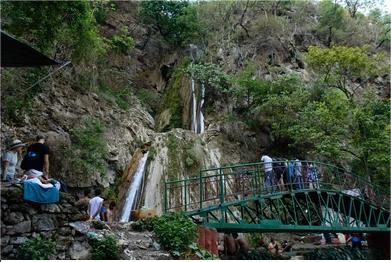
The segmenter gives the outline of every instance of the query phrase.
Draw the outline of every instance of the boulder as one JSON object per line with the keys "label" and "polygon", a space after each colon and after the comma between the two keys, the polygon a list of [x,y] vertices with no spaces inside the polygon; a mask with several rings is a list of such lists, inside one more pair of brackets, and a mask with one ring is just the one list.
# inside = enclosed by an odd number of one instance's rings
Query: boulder
{"label": "boulder", "polygon": [[13,251],[14,247],[13,245],[7,245],[7,246],[1,249],[1,253],[2,255],[6,255]]}
{"label": "boulder", "polygon": [[35,216],[33,216],[33,227],[34,231],[46,231],[55,230],[57,227],[57,221],[54,215],[43,214],[39,214]]}
{"label": "boulder", "polygon": [[91,249],[89,245],[85,242],[74,242],[70,248],[69,251],[70,258],[76,260],[85,260],[89,258]]}
{"label": "boulder", "polygon": [[14,244],[18,245],[22,244],[27,241],[28,241],[28,238],[26,237],[14,237],[10,239],[10,244]]}
{"label": "boulder", "polygon": [[1,239],[1,245],[2,247],[6,246],[9,242],[10,238],[9,236],[5,235],[6,236],[2,236]]}
{"label": "boulder", "polygon": [[31,221],[24,221],[19,223],[15,225],[14,226],[13,230],[14,228],[15,233],[26,233],[31,232]]}
{"label": "boulder", "polygon": [[12,212],[8,214],[10,215],[5,216],[3,220],[4,223],[6,224],[13,225],[18,223],[24,220],[23,214],[20,212]]}
{"label": "boulder", "polygon": [[41,205],[40,208],[42,212],[51,213],[60,213],[61,211],[60,207],[58,205],[54,204],[48,204],[44,205]]}

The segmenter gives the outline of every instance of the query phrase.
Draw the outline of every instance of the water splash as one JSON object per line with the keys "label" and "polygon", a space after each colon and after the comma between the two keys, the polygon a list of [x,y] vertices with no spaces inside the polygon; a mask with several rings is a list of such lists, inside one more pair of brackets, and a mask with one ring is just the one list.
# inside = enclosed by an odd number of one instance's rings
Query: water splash
{"label": "water splash", "polygon": [[143,180],[145,168],[147,160],[148,155],[149,151],[143,155],[143,156],[139,161],[138,166],[127,193],[125,202],[120,219],[120,222],[128,222],[129,220],[131,211],[135,204],[139,194],[140,194],[141,185]]}

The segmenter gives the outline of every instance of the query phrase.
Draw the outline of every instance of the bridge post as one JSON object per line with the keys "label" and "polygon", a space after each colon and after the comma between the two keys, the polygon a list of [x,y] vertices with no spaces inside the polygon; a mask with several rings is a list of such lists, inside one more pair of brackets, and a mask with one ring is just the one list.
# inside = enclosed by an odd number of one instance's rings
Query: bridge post
{"label": "bridge post", "polygon": [[223,175],[221,171],[221,168],[218,169],[220,181],[220,204],[223,204],[224,202],[224,186]]}
{"label": "bridge post", "polygon": [[200,186],[199,191],[200,195],[199,196],[200,200],[199,202],[200,204],[199,209],[202,209],[202,204],[203,188],[202,177],[202,173],[200,170],[199,177],[199,182]]}
{"label": "bridge post", "polygon": [[390,239],[391,235],[390,232],[380,232],[378,233],[372,233],[368,234],[367,238],[368,242],[368,247],[370,248],[377,249],[381,249],[383,252],[384,258],[381,259],[391,259],[390,252]]}

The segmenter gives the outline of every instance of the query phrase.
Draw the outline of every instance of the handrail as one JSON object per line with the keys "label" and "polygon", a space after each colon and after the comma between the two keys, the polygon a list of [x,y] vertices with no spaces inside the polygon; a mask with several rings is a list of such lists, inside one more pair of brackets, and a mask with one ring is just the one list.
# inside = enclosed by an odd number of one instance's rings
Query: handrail
{"label": "handrail", "polygon": [[[245,197],[249,195],[269,193],[277,190],[282,191],[286,190],[295,191],[307,189],[328,188],[348,194],[352,194],[365,198],[383,207],[387,203],[389,209],[389,195],[377,185],[369,182],[367,179],[358,176],[343,168],[331,164],[315,161],[301,161],[300,167],[295,164],[297,160],[287,160],[283,161],[274,161],[271,163],[273,167],[273,173],[270,182],[266,181],[264,173],[264,167],[265,163],[261,162],[231,165],[201,170],[198,176],[182,179],[165,181],[164,204],[166,210],[182,208],[186,210],[197,209],[201,208],[205,202],[214,202],[219,203],[228,202],[230,198],[234,198],[241,194]],[[278,170],[284,181],[288,177],[290,181],[276,183],[275,178]],[[171,202],[179,202],[172,206]],[[180,203],[185,202],[185,205]]]}

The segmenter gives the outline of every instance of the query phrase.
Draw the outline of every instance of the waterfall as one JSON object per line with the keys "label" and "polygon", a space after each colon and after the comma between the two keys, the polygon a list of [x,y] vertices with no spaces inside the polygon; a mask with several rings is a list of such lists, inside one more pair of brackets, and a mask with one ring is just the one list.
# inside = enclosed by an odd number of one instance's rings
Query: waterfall
{"label": "waterfall", "polygon": [[138,166],[129,188],[127,192],[125,202],[120,219],[120,222],[128,222],[129,220],[131,211],[135,204],[140,190],[144,175],[145,166],[147,161],[148,153],[147,151],[139,161]]}
{"label": "waterfall", "polygon": [[192,110],[192,126],[191,124],[192,129],[196,134],[198,129],[197,116],[197,98],[195,92],[195,81],[193,77],[191,79],[191,83],[192,97],[193,97],[192,101],[193,105]]}
{"label": "waterfall", "polygon": [[204,131],[204,116],[202,110],[204,102],[205,92],[205,88],[204,83],[202,83],[201,88],[201,100],[199,109],[200,117],[199,124],[200,128],[200,132],[198,133],[203,133]]}
{"label": "waterfall", "polygon": [[191,128],[195,133],[200,134],[204,132],[204,116],[202,110],[202,108],[204,103],[205,91],[205,87],[203,82],[201,85],[201,99],[200,103],[198,103],[197,98],[195,87],[195,81],[192,75],[191,80],[192,101],[192,115],[191,113],[192,119]]}

